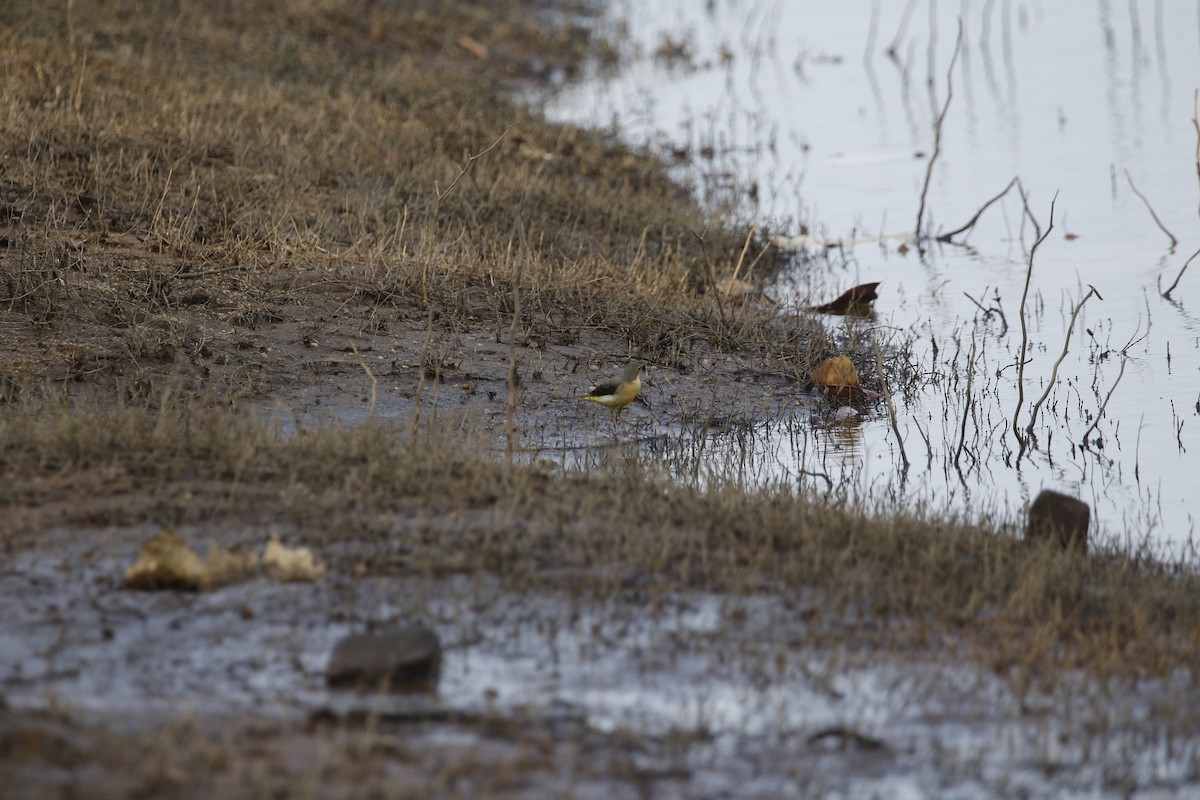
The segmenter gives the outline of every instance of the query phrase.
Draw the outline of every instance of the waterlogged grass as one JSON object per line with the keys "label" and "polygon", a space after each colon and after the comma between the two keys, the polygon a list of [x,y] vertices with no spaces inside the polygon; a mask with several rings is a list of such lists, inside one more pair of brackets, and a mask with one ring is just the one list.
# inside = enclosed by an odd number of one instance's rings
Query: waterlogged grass
{"label": "waterlogged grass", "polygon": [[688,489],[646,473],[631,462],[607,474],[560,473],[497,461],[460,435],[372,426],[350,430],[311,430],[288,436],[217,407],[150,411],[134,408],[73,412],[50,404],[10,412],[0,428],[6,498],[3,531],[11,544],[51,525],[120,526],[152,519],[162,524],[248,521],[289,523],[339,569],[365,574],[501,573],[513,586],[611,594],[635,588],[653,597],[687,591],[796,594],[816,590],[821,601],[811,610],[813,642],[860,642],[885,651],[937,647],[1035,678],[1051,679],[1059,666],[1103,673],[1163,675],[1194,664],[1200,632],[1194,573],[1125,554],[1099,552],[1087,557],[1022,543],[1010,532],[823,504],[785,490]]}

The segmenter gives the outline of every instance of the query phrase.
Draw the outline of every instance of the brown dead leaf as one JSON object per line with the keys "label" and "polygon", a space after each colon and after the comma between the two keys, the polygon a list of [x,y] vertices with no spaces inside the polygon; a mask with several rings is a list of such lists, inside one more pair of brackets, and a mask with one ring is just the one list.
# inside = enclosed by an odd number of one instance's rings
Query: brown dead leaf
{"label": "brown dead leaf", "polygon": [[861,387],[852,361],[847,356],[836,356],[821,362],[813,371],[813,380],[827,396],[848,400],[874,399],[879,397],[879,393]]}
{"label": "brown dead leaf", "polygon": [[881,282],[872,282],[853,287],[831,302],[816,306],[809,309],[815,312],[843,315],[848,314],[866,314],[870,309],[870,305],[878,296],[876,289]]}
{"label": "brown dead leaf", "polygon": [[161,533],[145,543],[137,561],[125,571],[124,588],[138,590],[174,590],[197,591],[207,587],[210,582],[210,575],[204,562],[185,544],[180,536],[172,529],[164,529]]}
{"label": "brown dead leaf", "polygon": [[837,356],[823,361],[813,370],[813,379],[826,395],[846,399],[854,397],[861,391],[859,385],[857,374],[852,361],[847,356]]}
{"label": "brown dead leaf", "polygon": [[312,551],[305,547],[289,548],[283,545],[278,537],[272,537],[265,547],[261,561],[262,566],[272,577],[287,582],[296,582],[315,581],[323,574],[325,567],[316,563]]}

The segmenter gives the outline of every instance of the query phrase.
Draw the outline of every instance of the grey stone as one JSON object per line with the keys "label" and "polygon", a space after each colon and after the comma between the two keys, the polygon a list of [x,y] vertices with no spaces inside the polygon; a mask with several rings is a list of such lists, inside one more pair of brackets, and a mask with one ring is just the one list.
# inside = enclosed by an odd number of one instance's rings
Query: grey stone
{"label": "grey stone", "polygon": [[1030,506],[1025,541],[1053,541],[1064,549],[1075,549],[1086,553],[1088,546],[1088,530],[1090,522],[1090,508],[1087,503],[1068,495],[1050,490],[1043,490]]}
{"label": "grey stone", "polygon": [[435,632],[423,626],[413,626],[384,632],[350,635],[338,642],[333,651],[327,670],[327,680],[330,686],[395,691],[430,691],[436,688],[441,662],[441,647]]}

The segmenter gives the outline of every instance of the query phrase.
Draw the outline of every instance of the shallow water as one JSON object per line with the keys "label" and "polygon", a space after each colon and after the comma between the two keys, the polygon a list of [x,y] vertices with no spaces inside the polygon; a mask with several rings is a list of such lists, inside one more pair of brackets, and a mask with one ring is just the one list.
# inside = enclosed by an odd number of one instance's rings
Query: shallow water
{"label": "shallow water", "polygon": [[[1200,264],[1191,265],[1168,300],[1160,295],[1200,245],[1200,194],[1193,103],[1200,72],[1200,7],[1180,0],[1143,3],[748,2],[701,0],[644,3],[611,2],[601,28],[627,52],[618,72],[598,67],[545,102],[550,117],[606,127],[678,160],[678,171],[708,203],[731,204],[735,215],[792,240],[803,254],[771,292],[788,307],[824,301],[861,282],[883,281],[873,323],[828,319],[833,329],[856,325],[887,344],[915,336],[912,361],[930,379],[910,392],[895,386],[900,437],[911,466],[904,474],[899,446],[882,406],[871,408],[860,426],[849,429],[800,414],[771,428],[779,434],[738,446],[759,462],[755,480],[838,487],[863,503],[1012,520],[1042,487],[1073,493],[1093,505],[1093,537],[1125,549],[1149,544],[1160,556],[1194,558],[1200,446]],[[960,19],[964,31],[929,191],[924,231],[938,234],[965,224],[986,201],[1019,176],[1040,229],[1055,225],[1034,256],[1026,314],[1029,344],[1018,430],[1028,426],[1031,406],[1044,391],[1071,327],[1069,350],[1035,425],[1036,445],[1021,458],[1013,428],[1021,334],[1019,310],[1035,234],[1015,190],[985,212],[963,245],[911,241]],[[1126,172],[1179,244],[1172,246],[1128,181]],[[1085,302],[1072,328],[1068,321],[1091,285],[1100,293]]]}

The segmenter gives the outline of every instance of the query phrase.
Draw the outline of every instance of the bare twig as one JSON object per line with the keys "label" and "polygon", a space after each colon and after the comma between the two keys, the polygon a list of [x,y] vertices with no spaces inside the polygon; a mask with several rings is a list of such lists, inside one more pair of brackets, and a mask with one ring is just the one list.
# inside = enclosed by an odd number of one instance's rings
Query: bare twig
{"label": "bare twig", "polygon": [[1170,299],[1171,292],[1175,289],[1191,261],[1195,259],[1200,254],[1200,250],[1196,250],[1187,260],[1171,285],[1162,295],[1165,299]]}
{"label": "bare twig", "polygon": [[1025,216],[1030,220],[1034,227],[1034,236],[1035,240],[1041,237],[1041,231],[1040,226],[1032,212],[1029,206],[1028,199],[1028,193],[1024,188],[1023,183],[1018,176],[1016,180],[1017,187],[1022,199]]}
{"label": "bare twig", "polygon": [[1103,300],[1096,288],[1089,285],[1089,290],[1074,309],[1066,333],[1062,352],[1054,365],[1044,393],[1032,407],[1026,433],[1027,437],[1032,437],[1037,414],[1040,408],[1051,392],[1054,386],[1060,365],[1065,359],[1068,353],[1069,344],[1076,320],[1083,306],[1093,294]]}
{"label": "bare twig", "polygon": [[1149,201],[1136,187],[1127,168],[1124,171],[1128,182],[1132,191],[1142,200],[1154,220],[1160,229],[1168,236],[1171,241],[1171,248],[1173,249],[1177,246],[1178,242],[1176,238],[1165,226],[1159,218]]}
{"label": "bare twig", "polygon": [[692,234],[700,244],[707,268],[710,283],[718,308],[723,326],[728,324],[724,306],[721,297],[721,293],[717,285],[716,272],[708,253],[705,240],[705,236],[707,232],[707,227],[704,232],[698,234],[692,230]]}
{"label": "bare twig", "polygon": [[182,280],[193,280],[206,278],[217,275],[225,274],[233,272],[241,272],[248,271],[252,267],[242,264],[194,272],[185,272],[180,269],[172,274],[170,278]]}
{"label": "bare twig", "polygon": [[1035,229],[1035,238],[1040,235],[1040,226],[1028,206],[1027,197],[1019,176],[1014,176],[1005,189],[984,203],[969,221],[955,230],[937,236],[938,241],[952,244],[952,237],[969,230],[975,226],[985,211],[1004,196],[1016,185],[1022,198],[1024,209],[1024,214],[1029,218]]}
{"label": "bare twig", "polygon": [[507,380],[506,427],[506,448],[508,460],[512,462],[516,446],[515,416],[516,410],[516,394],[518,383],[516,345],[517,335],[521,311],[521,284],[524,260],[528,257],[528,244],[523,226],[518,226],[521,242],[521,251],[516,260],[513,281],[513,312],[509,336],[509,360]]}
{"label": "bare twig", "polygon": [[742,266],[757,227],[752,225],[747,234],[742,250],[736,263],[732,278],[733,282],[737,280]]}
{"label": "bare twig", "polygon": [[952,84],[953,71],[960,51],[963,31],[962,21],[959,17],[954,51],[947,72],[947,94],[945,102],[936,122],[935,131],[934,148],[928,163],[923,187],[921,192],[915,232],[919,244],[921,229],[925,212],[927,195],[935,163],[940,153],[940,148],[943,124],[953,95]]}
{"label": "bare twig", "polygon": [[470,156],[458,175],[444,191],[437,194],[437,202],[440,202],[446,198],[456,185],[469,171],[475,162],[496,148],[507,135],[517,124],[513,123],[488,147],[484,150],[474,155]]}
{"label": "bare twig", "polygon": [[371,382],[371,386],[370,403],[367,416],[367,422],[371,424],[374,420],[377,403],[378,380],[357,349],[356,345],[352,345],[352,351],[357,358],[360,366],[364,371]]}
{"label": "bare twig", "polygon": [[1014,176],[1003,190],[983,204],[969,221],[955,230],[942,234],[937,237],[938,241],[949,243],[954,236],[970,229],[974,227],[986,209],[999,200],[1010,191],[1017,182],[1017,178]]}
{"label": "bare twig", "polygon": [[883,361],[878,343],[873,341],[872,345],[876,359],[878,374],[889,416],[890,423],[896,438],[901,455],[904,474],[909,468],[909,461],[906,454],[903,441],[899,431],[895,411],[884,372]]}
{"label": "bare twig", "polygon": [[[1195,89],[1193,97],[1193,115],[1192,119],[1193,125],[1196,131],[1197,140],[1196,145],[1196,153],[1195,158],[1198,182],[1200,179],[1200,116],[1197,112],[1198,108],[1198,102],[1200,102],[1200,89]],[[1200,206],[1198,206],[1198,213],[1200,213]]]}
{"label": "bare twig", "polygon": [[967,424],[971,412],[973,379],[975,368],[976,346],[976,330],[973,326],[971,337],[971,348],[968,356],[967,367],[968,372],[962,421],[960,432],[960,440],[954,458],[955,468],[959,466],[960,459],[965,446],[965,439]]}
{"label": "bare twig", "polygon": [[1025,448],[1025,441],[1019,432],[1018,423],[1019,413],[1024,400],[1024,376],[1025,356],[1028,346],[1028,331],[1025,311],[1035,255],[1038,248],[1053,229],[1054,225],[1054,214],[1057,192],[1051,202],[1049,225],[1045,232],[1037,238],[1030,251],[1026,278],[1019,310],[1022,337],[1021,344],[1017,359],[1018,375],[1017,384],[1018,398],[1013,417],[1013,433],[1017,440],[1022,454]]}
{"label": "bare twig", "polygon": [[[739,273],[742,272],[742,266],[745,262],[746,258],[746,253],[750,252],[750,242],[754,237],[755,231],[758,230],[758,225],[750,225],[750,230],[746,231],[746,239],[742,246],[742,252],[738,256],[738,263],[733,265],[733,280],[737,281]],[[750,276],[750,271],[754,269],[754,265],[758,263],[758,259],[763,257],[761,252],[751,265],[749,270],[746,270],[746,276]],[[762,252],[767,253],[767,248],[764,247]],[[768,241],[768,248],[770,244]]]}
{"label": "bare twig", "polygon": [[1082,447],[1088,448],[1088,438],[1098,425],[1100,421],[1103,417],[1108,403],[1116,389],[1124,373],[1128,358],[1126,353],[1122,351],[1120,369],[1117,377],[1098,410],[1094,419],[1090,427],[1084,433],[1082,439]]}

